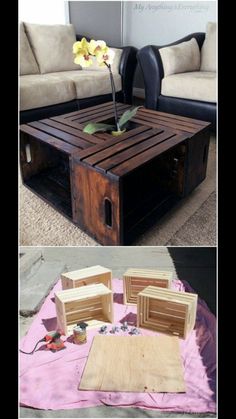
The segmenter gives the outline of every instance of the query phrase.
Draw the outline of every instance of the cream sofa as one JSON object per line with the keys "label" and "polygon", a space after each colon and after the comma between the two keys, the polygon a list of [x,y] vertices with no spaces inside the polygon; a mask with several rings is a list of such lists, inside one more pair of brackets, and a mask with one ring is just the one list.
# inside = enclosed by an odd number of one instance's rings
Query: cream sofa
{"label": "cream sofa", "polygon": [[141,49],[138,54],[138,60],[143,73],[145,85],[145,102],[147,108],[204,120],[212,123],[213,130],[216,125],[217,82],[217,56],[216,52],[217,42],[217,26],[215,22],[208,22],[206,29],[206,33],[201,32],[188,35],[184,38],[171,44],[164,46],[147,46]]}
{"label": "cream sofa", "polygon": [[[95,64],[87,69],[83,69],[73,62],[72,46],[74,42],[83,36],[76,35],[72,25],[43,25],[21,22],[20,27],[20,122],[22,123],[72,111],[85,107],[104,102],[111,99],[111,87],[108,69],[99,67]],[[136,49],[132,47],[126,47],[122,49],[114,48],[115,56],[112,68],[117,95],[117,99],[126,103],[132,103],[132,90],[134,74],[136,66]]]}

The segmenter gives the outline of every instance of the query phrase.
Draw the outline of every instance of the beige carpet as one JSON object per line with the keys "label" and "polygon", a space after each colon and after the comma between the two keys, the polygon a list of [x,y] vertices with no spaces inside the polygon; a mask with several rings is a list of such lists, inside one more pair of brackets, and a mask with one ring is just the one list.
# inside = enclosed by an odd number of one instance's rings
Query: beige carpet
{"label": "beige carpet", "polygon": [[[133,244],[144,246],[152,245],[157,246],[170,244],[180,246],[189,245],[189,239],[191,236],[191,245],[199,245],[212,246],[216,245],[215,232],[215,217],[216,211],[214,201],[210,197],[216,190],[216,139],[212,136],[210,145],[207,176],[203,183],[163,217],[149,230],[137,239]],[[93,246],[99,244],[75,226],[64,217],[22,185],[20,185],[20,245],[25,246]],[[204,213],[204,203],[208,210],[208,215],[202,222],[198,213],[203,208]],[[207,224],[211,226],[207,229]]]}

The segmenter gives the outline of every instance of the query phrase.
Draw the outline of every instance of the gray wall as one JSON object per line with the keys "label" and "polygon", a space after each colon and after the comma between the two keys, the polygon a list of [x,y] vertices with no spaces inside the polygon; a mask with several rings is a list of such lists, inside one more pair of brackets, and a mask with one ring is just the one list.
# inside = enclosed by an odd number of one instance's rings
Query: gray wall
{"label": "gray wall", "polygon": [[[77,32],[92,37],[103,39],[110,45],[115,46],[128,45],[132,45],[139,48],[149,44],[163,45],[176,40],[192,32],[205,31],[207,21],[217,21],[217,9],[215,1],[155,1],[151,2],[147,1],[140,2],[132,1],[117,1],[69,1],[70,21],[75,27]],[[143,82],[141,73],[139,68],[137,68],[134,86],[139,88],[143,88]]]}
{"label": "gray wall", "polygon": [[125,2],[123,13],[123,33],[124,45],[133,45],[138,48],[140,48],[148,44],[162,45],[176,40],[192,32],[204,32],[208,21],[216,21],[216,1],[194,1],[190,2],[186,1],[157,1],[151,2],[147,1],[145,2]]}
{"label": "gray wall", "polygon": [[69,6],[70,22],[74,25],[76,32],[96,39],[101,39],[106,41],[108,45],[120,47],[122,42],[121,25],[121,1],[114,1],[70,1]]}

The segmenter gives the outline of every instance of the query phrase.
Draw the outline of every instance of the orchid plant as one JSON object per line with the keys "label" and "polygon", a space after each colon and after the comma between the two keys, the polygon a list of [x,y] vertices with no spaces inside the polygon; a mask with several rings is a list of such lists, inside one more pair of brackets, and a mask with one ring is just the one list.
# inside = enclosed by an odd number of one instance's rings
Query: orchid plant
{"label": "orchid plant", "polygon": [[115,124],[113,125],[102,123],[89,123],[84,127],[83,131],[87,133],[92,134],[99,131],[110,131],[113,136],[118,136],[122,134],[126,131],[126,125],[129,120],[135,115],[139,107],[138,107],[125,111],[122,116],[118,120],[118,115],[115,96],[115,85],[111,67],[115,56],[115,52],[107,46],[105,42],[101,40],[96,41],[92,39],[89,43],[86,38],[82,38],[82,40],[78,41],[73,44],[73,52],[75,55],[74,62],[82,67],[88,67],[94,64],[92,57],[96,57],[97,62],[100,67],[107,67],[109,71],[111,85],[113,104],[114,116]]}

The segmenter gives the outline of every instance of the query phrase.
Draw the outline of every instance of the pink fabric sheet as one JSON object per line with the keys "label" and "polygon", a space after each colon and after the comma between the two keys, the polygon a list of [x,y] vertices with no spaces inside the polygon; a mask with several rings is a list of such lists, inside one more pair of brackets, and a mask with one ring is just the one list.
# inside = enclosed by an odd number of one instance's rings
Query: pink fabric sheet
{"label": "pink fabric sheet", "polygon": [[[86,362],[93,338],[98,333],[98,329],[92,329],[88,331],[87,343],[83,345],[76,345],[72,343],[70,338],[63,337],[66,342],[66,349],[55,353],[46,350],[43,343],[39,345],[39,349],[32,355],[20,354],[20,405],[41,409],[49,409],[53,410],[64,409],[81,408],[104,405],[118,407],[131,407],[151,409],[157,409],[163,411],[186,412],[210,412],[215,413],[216,409],[215,395],[216,391],[216,318],[209,310],[205,302],[199,299],[198,303],[196,327],[185,340],[180,339],[181,356],[184,368],[184,377],[187,389],[187,393],[139,393],[88,391],[79,391],[78,387]],[[56,316],[54,298],[54,291],[61,289],[60,279],[45,301],[33,322],[27,334],[20,342],[20,348],[25,351],[31,351],[37,341],[49,331],[56,329]],[[115,324],[120,324],[127,320],[130,325],[136,323],[136,306],[123,306],[123,280],[113,279]],[[174,279],[172,289],[191,292],[192,290],[188,283]],[[141,329],[142,335],[157,335],[157,333]],[[117,347],[117,368],[119,364],[119,352]]]}

